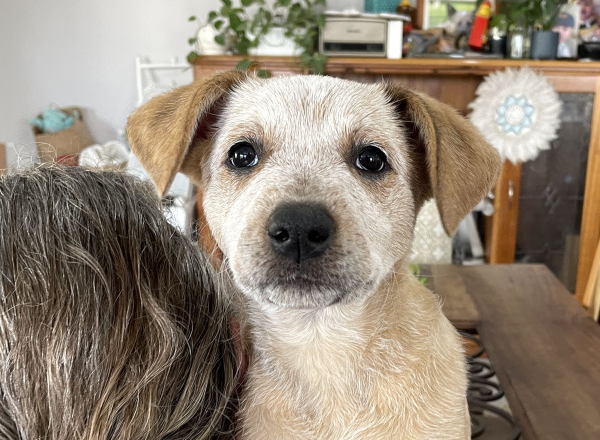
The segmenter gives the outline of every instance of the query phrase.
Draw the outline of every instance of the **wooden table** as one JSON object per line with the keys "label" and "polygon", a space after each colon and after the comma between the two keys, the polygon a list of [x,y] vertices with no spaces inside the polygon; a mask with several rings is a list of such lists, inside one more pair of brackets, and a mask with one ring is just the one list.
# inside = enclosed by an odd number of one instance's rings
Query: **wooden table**
{"label": "wooden table", "polygon": [[523,433],[522,440],[583,440],[600,439],[600,325],[592,320],[552,273],[544,265],[490,265],[486,266],[435,266],[421,270],[432,275],[430,286],[444,299],[444,312],[459,328],[476,330],[481,338],[511,407],[514,416]]}

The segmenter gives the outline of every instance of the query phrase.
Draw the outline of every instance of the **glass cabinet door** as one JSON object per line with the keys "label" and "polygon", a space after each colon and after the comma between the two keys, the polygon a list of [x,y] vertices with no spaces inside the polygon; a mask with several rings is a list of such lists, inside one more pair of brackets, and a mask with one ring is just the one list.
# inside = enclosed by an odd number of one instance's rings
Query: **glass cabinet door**
{"label": "glass cabinet door", "polygon": [[522,164],[520,187],[519,206],[515,259],[515,263],[544,263],[562,282],[571,292],[575,290],[579,251],[579,244],[586,177],[586,169],[590,142],[591,122],[594,95],[588,94],[559,94],[562,102],[561,125],[557,139],[552,142],[551,149],[543,152],[534,160]]}

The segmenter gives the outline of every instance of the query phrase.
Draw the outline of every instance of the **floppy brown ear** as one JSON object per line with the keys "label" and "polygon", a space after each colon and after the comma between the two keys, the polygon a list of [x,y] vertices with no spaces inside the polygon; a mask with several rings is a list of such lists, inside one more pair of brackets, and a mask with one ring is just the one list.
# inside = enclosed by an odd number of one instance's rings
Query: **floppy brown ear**
{"label": "floppy brown ear", "polygon": [[458,114],[455,109],[434,99],[396,85],[387,85],[392,97],[392,101],[398,111],[400,119],[412,139],[417,168],[420,161],[423,168],[421,170],[424,187],[418,188],[417,200],[419,207],[427,198],[435,197],[437,205],[446,233],[451,236],[455,233],[461,220],[477,205],[495,184],[501,164],[499,154],[466,119]]}
{"label": "floppy brown ear", "polygon": [[215,76],[208,80],[195,82],[154,98],[136,110],[129,118],[126,131],[132,149],[154,182],[159,196],[163,197],[168,190],[176,174],[180,169],[193,143],[209,137],[210,123],[222,106],[227,95],[235,85],[240,83],[248,75],[244,73],[232,71]]}

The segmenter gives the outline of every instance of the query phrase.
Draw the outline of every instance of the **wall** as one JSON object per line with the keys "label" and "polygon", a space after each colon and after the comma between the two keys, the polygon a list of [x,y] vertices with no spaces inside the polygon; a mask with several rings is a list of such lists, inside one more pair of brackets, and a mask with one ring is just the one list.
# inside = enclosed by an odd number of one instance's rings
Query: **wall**
{"label": "wall", "polygon": [[[135,107],[136,98],[134,61],[137,55],[147,56],[153,61],[169,61],[174,55],[184,60],[189,48],[186,40],[195,33],[196,24],[186,21],[191,14],[204,20],[208,12],[220,5],[218,0],[0,0],[0,142],[14,142],[24,157],[31,156],[35,150],[28,120],[50,104],[61,106],[78,105],[84,108],[84,117],[93,137],[98,143],[116,139],[125,124],[127,116]],[[17,161],[16,151],[8,151],[9,165]]]}

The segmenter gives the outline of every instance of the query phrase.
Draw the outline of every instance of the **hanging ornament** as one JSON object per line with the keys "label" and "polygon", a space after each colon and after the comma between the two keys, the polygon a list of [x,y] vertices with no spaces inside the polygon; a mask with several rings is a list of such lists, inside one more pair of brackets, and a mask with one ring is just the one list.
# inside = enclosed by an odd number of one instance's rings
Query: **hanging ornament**
{"label": "hanging ornament", "polygon": [[519,69],[508,69],[488,75],[476,90],[476,99],[468,106],[473,110],[469,117],[473,125],[479,129],[489,143],[498,150],[503,160],[507,159],[515,164],[535,159],[539,152],[550,148],[550,142],[556,138],[560,122],[561,103],[556,92],[544,75],[536,73],[526,67]]}

